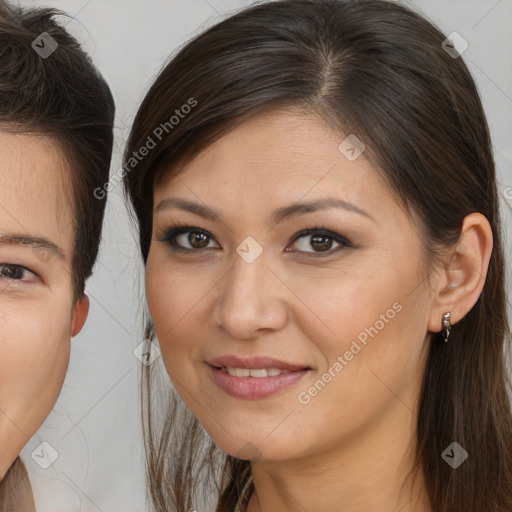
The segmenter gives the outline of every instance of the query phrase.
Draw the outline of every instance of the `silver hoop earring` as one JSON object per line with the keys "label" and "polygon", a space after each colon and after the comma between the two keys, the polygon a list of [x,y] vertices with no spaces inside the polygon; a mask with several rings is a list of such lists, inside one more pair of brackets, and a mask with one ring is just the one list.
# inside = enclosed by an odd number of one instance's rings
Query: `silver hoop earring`
{"label": "silver hoop earring", "polygon": [[447,342],[450,335],[452,323],[451,325],[451,314],[452,313],[448,312],[443,315],[442,322],[443,327],[442,334],[442,335],[444,342]]}

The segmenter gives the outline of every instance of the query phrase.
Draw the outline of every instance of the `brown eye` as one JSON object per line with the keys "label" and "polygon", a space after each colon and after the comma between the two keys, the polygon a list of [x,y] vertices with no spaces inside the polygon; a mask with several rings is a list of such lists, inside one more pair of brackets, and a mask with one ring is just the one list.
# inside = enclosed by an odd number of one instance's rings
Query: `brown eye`
{"label": "brown eye", "polygon": [[23,280],[24,276],[27,279],[35,274],[25,267],[19,265],[9,264],[0,264],[0,278],[4,278],[14,280]]}
{"label": "brown eye", "polygon": [[202,249],[212,248],[214,246],[209,245],[212,240],[212,236],[208,232],[196,227],[188,226],[181,227],[173,228],[164,233],[158,240],[169,244],[174,250],[181,251],[186,251],[190,252],[195,250],[198,252]]}
{"label": "brown eye", "polygon": [[205,233],[197,232],[189,232],[187,239],[187,240],[193,248],[198,248],[196,249],[208,247],[208,244],[209,236],[204,234]]}
{"label": "brown eye", "polygon": [[310,243],[311,247],[320,251],[325,251],[331,249],[333,241],[334,240],[330,237],[322,235],[319,235],[311,237]]}
{"label": "brown eye", "polygon": [[351,244],[343,237],[337,234],[323,229],[311,228],[302,232],[295,238],[294,242],[299,252],[303,252],[313,254],[329,253],[330,254],[346,247],[351,247]]}

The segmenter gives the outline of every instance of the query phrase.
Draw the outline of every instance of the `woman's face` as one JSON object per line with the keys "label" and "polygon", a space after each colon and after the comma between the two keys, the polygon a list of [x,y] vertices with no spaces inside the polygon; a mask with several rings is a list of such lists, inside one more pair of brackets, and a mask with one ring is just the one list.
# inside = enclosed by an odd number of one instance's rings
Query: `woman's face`
{"label": "woman's face", "polygon": [[80,330],[87,314],[88,304],[85,296],[74,304],[72,281],[72,259],[74,244],[73,209],[69,187],[64,180],[65,174],[71,172],[57,145],[48,138],[0,132],[0,377],[0,478],[4,477],[13,461],[53,408],[62,386],[69,360],[71,336]]}
{"label": "woman's face", "polygon": [[[147,262],[146,278],[147,300],[167,371],[184,401],[217,444],[228,453],[243,458],[274,460],[296,459],[345,448],[363,436],[373,436],[376,442],[385,443],[389,435],[409,435],[426,359],[431,298],[422,262],[423,250],[419,233],[366,158],[358,143],[329,129],[318,116],[281,111],[261,114],[239,126],[174,173],[168,173],[155,183],[153,236]],[[176,233],[172,231],[177,224],[187,226]]]}

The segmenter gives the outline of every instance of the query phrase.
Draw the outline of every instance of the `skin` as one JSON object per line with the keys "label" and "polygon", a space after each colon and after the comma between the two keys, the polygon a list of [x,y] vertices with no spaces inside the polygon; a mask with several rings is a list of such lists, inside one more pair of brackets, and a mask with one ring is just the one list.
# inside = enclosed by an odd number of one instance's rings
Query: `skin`
{"label": "skin", "polygon": [[[315,511],[335,510],[389,512],[430,511],[421,474],[415,483],[401,487],[412,465],[418,397],[432,332],[440,332],[442,314],[450,310],[454,324],[472,308],[482,290],[492,247],[491,227],[482,214],[466,216],[459,245],[449,248],[427,277],[422,261],[424,250],[417,224],[405,213],[364,154],[350,162],[337,147],[346,136],[331,130],[317,115],[284,110],[259,114],[230,132],[186,165],[165,174],[154,183],[155,211],[163,199],[180,197],[217,209],[222,220],[210,220],[176,207],[162,208],[154,214],[153,236],[146,267],[147,300],[167,371],[184,401],[219,447],[231,455],[251,459],[255,490],[247,511]],[[205,362],[226,353],[241,356],[264,355],[313,369],[296,384],[264,399],[248,400],[229,396],[216,385]],[[402,308],[351,360],[308,404],[299,403],[298,394],[308,390],[349,348],[360,333],[374,324],[397,302]],[[275,208],[333,195],[355,204],[371,216],[335,208],[303,213],[276,225],[269,216]],[[177,221],[208,231],[207,249],[194,249],[185,233],[175,241],[190,252],[178,253],[161,237]],[[300,230],[320,226],[346,237],[353,245],[342,248],[334,240],[324,253],[311,244],[312,235],[296,239]],[[263,247],[263,253],[249,265],[235,249],[249,235]]]}
{"label": "skin", "polygon": [[[71,269],[74,244],[73,209],[69,187],[64,178],[71,170],[58,145],[47,137],[0,132],[0,272],[0,408],[0,477],[3,478],[20,451],[51,411],[59,395],[69,363],[70,339],[80,331],[87,317],[89,302],[86,295],[74,300]],[[55,250],[40,244],[19,243],[12,239],[13,235],[42,238],[59,248]]]}

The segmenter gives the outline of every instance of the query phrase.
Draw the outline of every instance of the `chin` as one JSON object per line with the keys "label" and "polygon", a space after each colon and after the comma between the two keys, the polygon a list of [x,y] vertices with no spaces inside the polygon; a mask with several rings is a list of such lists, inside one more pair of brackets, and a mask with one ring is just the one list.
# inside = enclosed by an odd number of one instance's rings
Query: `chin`
{"label": "chin", "polygon": [[285,460],[293,458],[297,455],[297,447],[291,446],[290,440],[280,439],[270,440],[262,434],[251,434],[239,435],[233,434],[233,438],[225,433],[220,437],[210,436],[218,447],[225,453],[231,456],[241,459],[254,461],[263,460],[272,461]]}

